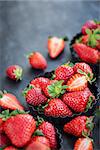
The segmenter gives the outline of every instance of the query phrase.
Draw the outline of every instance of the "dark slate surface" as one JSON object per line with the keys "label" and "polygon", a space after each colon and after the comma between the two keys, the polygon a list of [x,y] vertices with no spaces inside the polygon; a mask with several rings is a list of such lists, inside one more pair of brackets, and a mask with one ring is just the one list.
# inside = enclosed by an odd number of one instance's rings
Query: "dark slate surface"
{"label": "dark slate surface", "polygon": [[[82,25],[86,20],[95,18],[100,20],[99,12],[99,8],[100,4],[99,1],[78,1],[56,0],[51,2],[44,0],[38,0],[37,2],[35,1],[23,2],[16,1],[14,2],[0,2],[0,89],[4,89],[17,95],[17,96],[24,106],[26,106],[25,102],[21,94],[21,92],[31,79],[38,74],[42,72],[31,69],[26,58],[25,59],[25,55],[33,50],[39,51],[44,55],[48,62],[48,68],[44,71],[50,71],[56,67],[60,64],[70,60],[70,52],[67,44],[65,50],[56,60],[52,60],[48,57],[47,48],[47,36],[52,35],[62,36],[67,35],[70,39],[78,32],[79,32]],[[7,78],[5,74],[5,68],[9,65],[13,64],[18,64],[22,66],[24,70],[24,76],[22,82],[15,83]],[[63,150],[72,150],[74,142],[73,138],[63,134]],[[99,123],[98,119],[96,119],[94,132],[93,136],[94,140],[94,149],[97,150],[99,149],[99,142],[98,144],[99,136]]]}

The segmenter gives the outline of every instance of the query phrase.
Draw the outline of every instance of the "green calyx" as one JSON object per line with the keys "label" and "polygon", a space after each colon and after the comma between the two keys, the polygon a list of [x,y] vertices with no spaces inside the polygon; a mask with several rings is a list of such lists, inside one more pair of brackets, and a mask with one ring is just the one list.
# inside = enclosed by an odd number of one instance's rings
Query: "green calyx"
{"label": "green calyx", "polygon": [[2,98],[5,93],[6,95],[7,91],[5,90],[1,91],[0,89],[0,98]]}
{"label": "green calyx", "polygon": [[41,130],[38,129],[34,132],[33,137],[36,136],[44,136],[44,135]]}
{"label": "green calyx", "polygon": [[100,24],[100,21],[97,21],[95,18],[94,21],[96,24]]}
{"label": "green calyx", "polygon": [[1,117],[3,121],[5,121],[12,116],[16,116],[18,114],[27,114],[28,112],[17,110],[17,109],[13,111],[12,111],[10,114],[9,109],[2,111],[2,113],[0,113],[0,119]]}
{"label": "green calyx", "polygon": [[29,86],[22,91],[22,95],[25,97],[28,91],[32,89],[33,87],[34,89],[34,86],[30,84]]}
{"label": "green calyx", "polygon": [[69,61],[66,63],[62,65],[65,66],[73,67],[75,65],[71,62]]}
{"label": "green calyx", "polygon": [[44,119],[38,116],[37,117],[36,127],[37,127],[41,124],[42,124],[43,121],[44,123]]}
{"label": "green calyx", "polygon": [[16,78],[16,80],[22,80],[22,77],[23,71],[21,67],[19,68],[18,68],[14,70],[14,74]]}
{"label": "green calyx", "polygon": [[62,85],[64,81],[62,80],[58,81],[57,81],[51,85],[48,86],[48,91],[51,97],[54,98],[56,97],[57,98],[62,94],[64,94],[66,90],[66,88],[69,86],[63,85]]}
{"label": "green calyx", "polygon": [[91,106],[93,102],[94,98],[93,96],[89,96],[89,98],[88,102],[86,106],[86,111],[88,111],[88,110]]}

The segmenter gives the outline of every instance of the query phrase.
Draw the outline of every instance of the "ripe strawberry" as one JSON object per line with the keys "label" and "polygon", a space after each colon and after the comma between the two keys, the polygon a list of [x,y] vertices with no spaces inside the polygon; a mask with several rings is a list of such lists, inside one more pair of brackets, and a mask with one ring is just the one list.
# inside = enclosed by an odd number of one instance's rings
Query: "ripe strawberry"
{"label": "ripe strawberry", "polygon": [[76,112],[84,112],[84,111],[89,109],[90,108],[92,103],[94,100],[94,96],[93,95],[87,87],[85,90],[81,91],[72,92],[64,94],[63,97],[63,102]]}
{"label": "ripe strawberry", "polygon": [[65,46],[65,41],[69,40],[67,38],[67,37],[62,38],[54,37],[49,37],[48,40],[48,52],[51,58],[55,58],[64,50]]}
{"label": "ripe strawberry", "polygon": [[74,73],[73,67],[70,66],[70,64],[66,64],[64,65],[58,66],[55,71],[55,79],[58,80],[64,80],[65,81],[73,75]]}
{"label": "ripe strawberry", "polygon": [[82,43],[87,45],[89,39],[89,35],[84,35],[81,37]]}
{"label": "ripe strawberry", "polygon": [[8,138],[4,133],[0,133],[0,148],[3,148],[10,143],[10,142]]}
{"label": "ripe strawberry", "polygon": [[52,98],[49,102],[47,107],[45,107],[44,111],[45,115],[55,117],[60,117],[71,116],[72,114],[71,110],[67,107],[68,106],[64,104],[66,103],[63,103],[61,99],[55,98],[53,100]]}
{"label": "ripe strawberry", "polygon": [[25,150],[51,150],[49,147],[44,144],[43,144],[39,142],[36,142],[29,144]]}
{"label": "ripe strawberry", "polygon": [[56,133],[54,126],[50,123],[46,121],[43,121],[39,126],[38,128],[44,135],[49,141],[51,149],[56,149],[57,148],[57,144]]}
{"label": "ripe strawberry", "polygon": [[36,87],[30,86],[29,87],[25,89],[23,93],[25,94],[25,96],[27,103],[28,103],[34,106],[39,106],[37,105],[43,104],[47,102],[47,100],[46,96],[42,94],[41,89]]}
{"label": "ripe strawberry", "polygon": [[59,81],[55,80],[50,80],[42,89],[44,93],[47,97],[53,98],[58,97],[65,92],[65,90],[67,86],[65,85],[61,85],[65,82],[62,80]]}
{"label": "ripe strawberry", "polygon": [[6,70],[6,73],[9,78],[13,80],[21,80],[22,79],[22,75],[23,71],[21,67],[18,65],[11,65],[13,66],[9,66]]}
{"label": "ripe strawberry", "polygon": [[91,80],[93,78],[93,74],[92,70],[89,65],[83,62],[79,62],[81,63],[76,63],[73,68],[75,73],[79,73],[79,70],[81,70],[87,74],[90,78]]}
{"label": "ripe strawberry", "polygon": [[3,125],[4,123],[1,117],[0,120],[0,133],[1,133],[5,132],[3,130]]}
{"label": "ripe strawberry", "polygon": [[0,116],[6,119],[7,119],[4,124],[4,130],[7,136],[8,136],[12,143],[13,144],[18,147],[22,147],[28,143],[31,138],[31,136],[33,133],[36,127],[36,123],[34,119],[31,115],[27,114],[23,111],[20,111],[16,110],[12,112],[11,113],[10,115],[8,110],[7,110],[3,112],[2,113]]}
{"label": "ripe strawberry", "polygon": [[71,134],[75,136],[80,137],[85,136],[85,137],[90,135],[91,131],[92,131],[93,127],[94,126],[92,122],[93,118],[94,117],[81,116],[79,116],[73,119],[69,122],[64,125],[64,132],[69,133],[67,134]]}
{"label": "ripe strawberry", "polygon": [[12,146],[9,146],[4,149],[5,150],[18,150],[18,149]]}
{"label": "ripe strawberry", "polygon": [[99,50],[97,50],[86,45],[81,43],[75,43],[73,46],[73,47],[75,51],[82,60],[86,62],[95,64],[99,61],[100,57],[99,59],[100,56],[98,55],[100,55],[98,51]]}
{"label": "ripe strawberry", "polygon": [[1,90],[0,93],[0,106],[6,109],[17,110],[15,109],[22,110],[24,109],[23,106],[22,107],[20,103],[17,99],[16,96],[10,93],[4,92],[4,94]]}
{"label": "ripe strawberry", "polygon": [[42,69],[43,70],[47,68],[47,62],[43,55],[41,53],[37,52],[32,52],[29,56],[28,58],[29,60],[30,65],[34,68],[37,69]]}
{"label": "ripe strawberry", "polygon": [[86,29],[96,29],[97,27],[97,25],[94,20],[88,20],[87,23],[86,21],[84,25],[83,25],[81,30],[82,34],[86,34]]}
{"label": "ripe strawberry", "polygon": [[39,77],[34,79],[29,83],[33,85],[34,85],[34,86],[42,89],[42,87],[46,85],[49,81],[49,79],[44,77]]}
{"label": "ripe strawberry", "polygon": [[78,73],[76,74],[74,74],[67,82],[67,87],[68,85],[67,90],[68,91],[79,91],[84,90],[87,86],[87,82],[88,82],[86,78],[87,77]]}
{"label": "ripe strawberry", "polygon": [[74,149],[75,150],[93,150],[93,144],[91,139],[89,138],[80,138],[75,142]]}

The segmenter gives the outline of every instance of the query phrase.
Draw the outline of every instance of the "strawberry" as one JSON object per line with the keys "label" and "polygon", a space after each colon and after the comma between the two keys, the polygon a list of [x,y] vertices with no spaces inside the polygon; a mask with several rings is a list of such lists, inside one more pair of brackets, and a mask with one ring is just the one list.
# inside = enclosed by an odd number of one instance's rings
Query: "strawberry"
{"label": "strawberry", "polygon": [[99,50],[97,50],[86,45],[81,43],[77,43],[73,44],[73,47],[75,51],[82,60],[86,62],[95,64],[99,61],[100,57],[99,59],[100,56],[98,55],[100,55],[98,51]]}
{"label": "strawberry", "polygon": [[10,93],[7,93],[5,90],[4,93],[1,91],[0,92],[0,106],[6,109],[17,110],[15,109],[22,110],[24,109],[23,106],[22,107],[20,103],[17,99],[16,96]]}
{"label": "strawberry", "polygon": [[87,45],[89,39],[89,35],[84,35],[81,37],[82,43]]}
{"label": "strawberry", "polygon": [[87,77],[78,73],[74,74],[67,82],[67,87],[68,85],[67,90],[68,91],[79,91],[84,90],[87,86],[87,82],[88,82],[86,78]]}
{"label": "strawberry", "polygon": [[86,89],[82,91],[78,91],[67,93],[63,95],[63,102],[76,112],[84,112],[84,111],[89,109],[90,108],[92,103],[94,99],[94,96],[93,95],[87,87]]}
{"label": "strawberry", "polygon": [[81,63],[76,63],[73,68],[75,73],[81,73],[79,71],[81,70],[87,74],[90,78],[91,80],[93,78],[93,74],[92,70],[89,65],[83,62],[79,62]]}
{"label": "strawberry", "polygon": [[25,89],[23,93],[25,96],[27,103],[28,103],[34,106],[39,106],[37,105],[43,104],[47,102],[47,100],[46,96],[42,94],[41,89],[30,85],[29,87]]}
{"label": "strawberry", "polygon": [[61,85],[65,82],[62,80],[59,81],[55,80],[50,80],[42,89],[44,93],[47,97],[53,98],[58,97],[65,92],[65,90],[67,86],[65,85]]}
{"label": "strawberry", "polygon": [[31,115],[27,114],[23,111],[19,111],[17,110],[13,111],[10,113],[9,114],[9,110],[6,110],[1,113],[3,114],[0,114],[0,119],[1,117],[5,120],[6,120],[4,124],[4,130],[7,136],[8,136],[14,146],[15,145],[17,147],[22,147],[28,143],[31,138],[31,136],[33,133],[36,127],[36,123],[34,119]]}
{"label": "strawberry", "polygon": [[0,133],[3,133],[3,125],[4,123],[1,117],[0,120]]}
{"label": "strawberry", "polygon": [[51,150],[49,147],[44,144],[43,144],[40,142],[36,142],[29,144],[25,150]]}
{"label": "strawberry", "polygon": [[12,146],[9,146],[4,149],[5,150],[18,150],[18,149]]}
{"label": "strawberry", "polygon": [[79,116],[73,119],[69,122],[65,124],[63,129],[64,131],[65,132],[69,134],[71,134],[75,136],[80,137],[85,136],[85,137],[90,135],[91,132],[94,126],[92,122],[93,118],[94,117],[81,116]]}
{"label": "strawberry", "polygon": [[9,144],[10,142],[8,138],[4,133],[0,133],[0,148],[3,148]]}
{"label": "strawberry", "polygon": [[41,53],[37,52],[32,52],[28,57],[30,65],[34,68],[37,69],[42,69],[43,70],[47,68],[47,62],[43,55]]}
{"label": "strawberry", "polygon": [[70,66],[70,64],[66,64],[64,65],[58,66],[55,71],[55,79],[58,80],[64,80],[65,81],[73,75],[74,73],[73,67]]}
{"label": "strawberry", "polygon": [[71,116],[72,114],[71,110],[67,107],[68,106],[64,104],[66,103],[63,103],[61,99],[55,98],[53,99],[51,99],[48,104],[49,105],[45,107],[44,112],[46,116],[59,117]]}
{"label": "strawberry", "polygon": [[89,138],[80,138],[75,142],[74,149],[75,150],[93,150],[93,144],[91,139]]}
{"label": "strawberry", "polygon": [[86,21],[84,25],[83,25],[81,30],[82,34],[86,34],[86,29],[96,29],[97,27],[97,25],[95,21],[93,20],[88,20],[87,23]]}
{"label": "strawberry", "polygon": [[46,85],[49,81],[49,79],[44,77],[39,77],[34,79],[29,83],[33,85],[34,85],[34,86],[42,89],[42,87]]}
{"label": "strawberry", "polygon": [[11,65],[13,66],[9,66],[6,70],[6,73],[9,78],[13,80],[21,80],[22,79],[22,75],[23,71],[22,67],[21,67],[18,65]]}
{"label": "strawberry", "polygon": [[40,123],[37,129],[40,130],[49,141],[51,149],[56,149],[57,148],[57,144],[56,133],[54,126],[50,123],[46,121],[42,121],[42,123],[40,120]]}
{"label": "strawberry", "polygon": [[54,37],[49,37],[48,40],[48,52],[51,58],[55,58],[64,50],[65,46],[65,41],[69,40],[67,38],[67,37],[62,38]]}

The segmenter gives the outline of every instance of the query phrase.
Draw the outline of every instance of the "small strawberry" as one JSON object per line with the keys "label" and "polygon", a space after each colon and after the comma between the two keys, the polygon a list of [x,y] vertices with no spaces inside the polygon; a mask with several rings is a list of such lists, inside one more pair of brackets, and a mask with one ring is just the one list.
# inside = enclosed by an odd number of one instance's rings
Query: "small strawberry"
{"label": "small strawberry", "polygon": [[44,144],[43,144],[40,142],[35,142],[30,144],[26,147],[26,149],[24,150],[51,150],[49,147]]}
{"label": "small strawberry", "polygon": [[79,70],[81,70],[87,74],[90,78],[91,80],[93,78],[93,74],[92,70],[89,65],[83,62],[79,62],[81,63],[76,63],[73,68],[75,73],[79,73]]}
{"label": "small strawberry", "polygon": [[74,150],[93,150],[93,141],[89,138],[79,138],[76,142],[75,141]]}
{"label": "small strawberry", "polygon": [[62,38],[54,37],[53,38],[52,36],[48,38],[48,52],[51,58],[55,58],[64,50],[65,46],[65,41],[69,40],[67,38],[67,37]]}
{"label": "small strawberry", "polygon": [[86,34],[86,29],[96,29],[97,27],[97,25],[95,21],[93,20],[88,20],[87,23],[86,21],[84,25],[83,25],[81,30],[82,34]]}
{"label": "small strawberry", "polygon": [[65,82],[62,80],[59,81],[55,80],[50,80],[42,89],[45,95],[48,97],[53,98],[61,96],[60,95],[65,93],[65,90],[67,86],[65,85],[61,85]]}
{"label": "small strawberry", "polygon": [[1,117],[0,120],[0,133],[1,133],[5,132],[3,130],[3,125],[4,123]]}
{"label": "small strawberry", "polygon": [[28,143],[31,138],[31,136],[33,133],[36,127],[36,123],[34,119],[31,115],[27,114],[23,111],[19,111],[17,110],[13,111],[10,113],[9,114],[9,110],[6,110],[1,113],[3,114],[0,114],[0,118],[3,118],[5,121],[4,126],[4,130],[7,136],[8,136],[12,143],[13,144],[18,147],[22,147]]}
{"label": "small strawberry", "polygon": [[55,72],[54,76],[55,74],[55,79],[58,80],[64,80],[65,81],[73,75],[74,73],[73,67],[71,67],[70,63],[67,64],[59,66],[56,68]]}
{"label": "small strawberry", "polygon": [[67,91],[79,91],[84,90],[87,86],[87,82],[88,82],[85,75],[82,75],[78,73],[74,74],[67,82],[67,87],[68,85],[67,89],[66,87]]}
{"label": "small strawberry", "polygon": [[34,85],[34,86],[42,89],[42,87],[46,85],[49,81],[49,79],[44,77],[39,77],[34,79],[29,83],[33,85]]}
{"label": "small strawberry", "polygon": [[72,114],[71,110],[67,107],[68,106],[64,104],[66,103],[63,103],[61,99],[55,98],[53,99],[52,99],[49,101],[47,106],[45,107],[44,112],[46,116],[59,117],[71,116]]}
{"label": "small strawberry", "polygon": [[0,106],[6,109],[17,110],[15,109],[22,110],[24,109],[23,106],[22,107],[20,103],[17,99],[16,96],[10,93],[7,93],[5,90],[4,93],[1,91],[0,92]]}
{"label": "small strawberry", "polygon": [[31,85],[23,91],[23,93],[27,102],[28,103],[34,106],[39,106],[37,105],[43,104],[47,102],[47,100],[46,96],[42,94],[41,89],[34,86],[31,86]]}
{"label": "small strawberry", "polygon": [[69,122],[65,124],[63,129],[65,130],[63,131],[69,134],[71,134],[75,136],[80,137],[85,136],[85,137],[90,135],[91,132],[94,126],[93,122],[92,124],[93,117],[81,116],[79,116],[73,119]]}
{"label": "small strawberry", "polygon": [[47,62],[43,55],[41,53],[37,52],[32,52],[28,57],[30,65],[34,68],[37,69],[42,69],[43,70],[47,68]]}
{"label": "small strawberry", "polygon": [[9,144],[10,142],[7,136],[5,135],[7,134],[1,133],[0,134],[0,148],[3,148]]}
{"label": "small strawberry", "polygon": [[50,123],[46,121],[40,121],[40,123],[37,129],[41,131],[48,140],[49,140],[50,146],[52,149],[57,149],[57,145],[56,132],[54,126]]}
{"label": "small strawberry", "polygon": [[98,55],[100,55],[98,51],[99,50],[97,50],[86,45],[81,43],[77,43],[73,44],[73,47],[75,51],[82,60],[86,62],[95,64],[99,61],[100,57],[99,59],[100,56]]}
{"label": "small strawberry", "polygon": [[4,149],[5,150],[18,150],[18,149],[12,146],[9,146]]}
{"label": "small strawberry", "polygon": [[87,88],[85,90],[81,91],[72,92],[64,94],[63,97],[63,102],[67,105],[73,110],[76,112],[84,112],[84,111],[89,109],[91,106],[91,105],[95,98],[94,97],[90,90]]}
{"label": "small strawberry", "polygon": [[89,39],[89,35],[83,35],[81,38],[82,43],[87,45]]}
{"label": "small strawberry", "polygon": [[9,66],[6,70],[6,73],[9,78],[13,80],[21,80],[22,78],[22,74],[23,72],[22,67],[21,67],[18,65],[11,65],[13,66]]}

